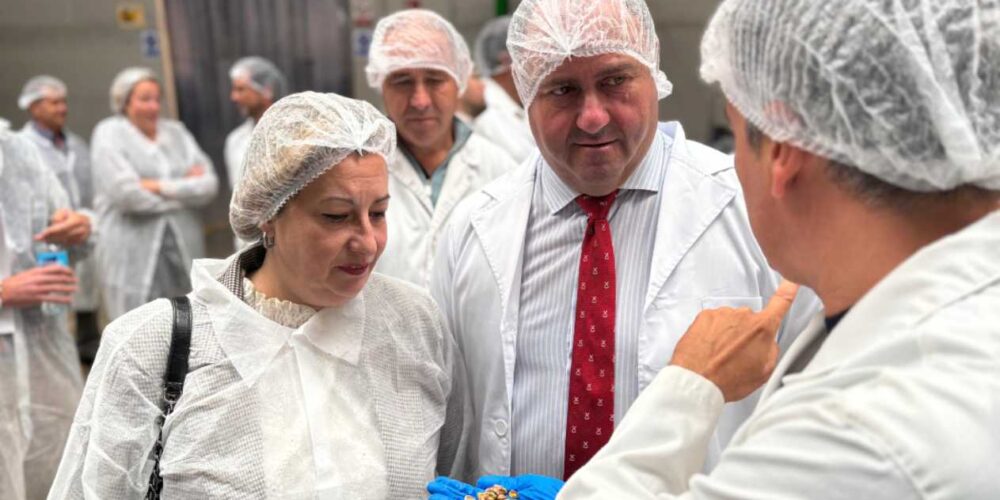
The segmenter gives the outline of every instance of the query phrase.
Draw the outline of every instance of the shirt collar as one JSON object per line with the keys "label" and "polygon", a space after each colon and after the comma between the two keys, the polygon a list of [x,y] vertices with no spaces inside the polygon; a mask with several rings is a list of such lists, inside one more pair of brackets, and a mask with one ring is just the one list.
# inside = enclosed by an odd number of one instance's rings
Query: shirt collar
{"label": "shirt collar", "polygon": [[[462,149],[472,134],[472,129],[461,120],[453,116],[453,144],[442,164],[434,171],[446,169],[451,160],[456,153]],[[398,145],[399,149],[407,160],[410,165],[415,169],[422,179],[429,178],[420,164],[410,151],[403,141],[399,140]]]}
{"label": "shirt collar", "polygon": [[[630,191],[644,191],[656,193],[660,192],[669,157],[669,153],[673,142],[671,138],[664,134],[657,132],[645,156],[639,166],[621,186],[619,190]],[[544,159],[541,159],[542,165],[540,179],[543,199],[551,214],[556,213],[572,203],[580,194],[567,185],[553,170]]]}
{"label": "shirt collar", "polygon": [[31,119],[31,124],[34,130],[40,135],[46,139],[50,142],[54,143],[56,138],[60,138],[65,144],[65,134],[61,131],[56,133],[43,126],[36,121]]}

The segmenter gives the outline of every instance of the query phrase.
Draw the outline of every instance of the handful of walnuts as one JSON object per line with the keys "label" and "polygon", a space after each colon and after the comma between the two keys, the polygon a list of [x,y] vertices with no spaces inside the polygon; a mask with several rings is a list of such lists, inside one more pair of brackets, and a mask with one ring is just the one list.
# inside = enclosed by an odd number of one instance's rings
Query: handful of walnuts
{"label": "handful of walnuts", "polygon": [[516,490],[510,490],[510,491],[499,485],[495,485],[479,493],[475,499],[470,495],[465,496],[465,500],[508,500],[506,499],[514,500],[520,498]]}

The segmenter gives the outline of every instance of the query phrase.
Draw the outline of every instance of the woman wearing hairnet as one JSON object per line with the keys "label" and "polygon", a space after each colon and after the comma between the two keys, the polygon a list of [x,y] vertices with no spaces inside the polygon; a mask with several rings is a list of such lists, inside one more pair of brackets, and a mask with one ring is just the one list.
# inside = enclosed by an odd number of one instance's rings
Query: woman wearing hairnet
{"label": "woman wearing hairnet", "polygon": [[[396,146],[394,126],[367,103],[334,95],[307,92],[288,96],[269,108],[253,132],[244,174],[231,201],[230,220],[238,236],[257,243],[225,260],[196,260],[192,274],[193,329],[188,372],[182,397],[163,425],[163,452],[160,464],[164,498],[416,498],[436,472],[464,474],[464,430],[468,411],[457,349],[429,295],[409,285],[371,272],[385,245],[388,196],[387,160]],[[153,466],[147,459],[156,441],[172,316],[170,303],[160,299],[133,311],[109,325],[87,386],[51,498],[142,498]]]}
{"label": "woman wearing hairnet", "polygon": [[194,208],[207,204],[216,195],[218,184],[212,163],[182,123],[160,117],[160,86],[150,69],[135,67],[124,70],[117,75],[111,86],[111,107],[114,115],[101,121],[92,134],[92,162],[97,189],[95,203],[99,216],[98,265],[108,317],[113,319],[153,299],[181,295],[191,290],[188,276],[191,260],[203,256],[204,248],[202,224]]}

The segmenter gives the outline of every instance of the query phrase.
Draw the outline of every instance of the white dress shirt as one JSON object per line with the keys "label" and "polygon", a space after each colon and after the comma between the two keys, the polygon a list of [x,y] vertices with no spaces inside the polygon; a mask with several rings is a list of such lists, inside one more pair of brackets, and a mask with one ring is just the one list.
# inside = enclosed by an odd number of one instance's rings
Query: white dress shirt
{"label": "white dress shirt", "polygon": [[[526,235],[518,338],[512,402],[513,420],[520,424],[513,427],[512,473],[529,472],[561,477],[563,473],[569,375],[575,319],[576,294],[581,248],[588,217],[574,201],[580,195],[563,182],[550,167],[538,170]],[[609,214],[615,257],[616,286],[615,371],[615,418],[619,421],[638,394],[638,333],[643,321],[643,301],[647,287],[662,185],[672,142],[668,136],[657,133],[647,155],[621,188]]]}

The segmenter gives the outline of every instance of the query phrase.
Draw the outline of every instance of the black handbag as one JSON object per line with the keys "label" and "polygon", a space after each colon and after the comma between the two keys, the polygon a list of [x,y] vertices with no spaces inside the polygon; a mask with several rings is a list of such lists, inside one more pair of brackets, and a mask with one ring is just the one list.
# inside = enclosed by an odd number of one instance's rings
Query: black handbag
{"label": "black handbag", "polygon": [[158,500],[163,486],[159,465],[163,447],[162,427],[166,417],[171,414],[182,393],[185,379],[188,371],[188,367],[192,329],[192,313],[190,300],[185,296],[170,298],[173,311],[173,322],[171,340],[164,380],[163,400],[164,404],[164,416],[157,419],[160,429],[158,437],[152,453],[153,467],[146,496],[146,500]]}

